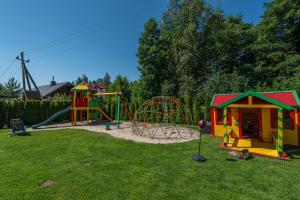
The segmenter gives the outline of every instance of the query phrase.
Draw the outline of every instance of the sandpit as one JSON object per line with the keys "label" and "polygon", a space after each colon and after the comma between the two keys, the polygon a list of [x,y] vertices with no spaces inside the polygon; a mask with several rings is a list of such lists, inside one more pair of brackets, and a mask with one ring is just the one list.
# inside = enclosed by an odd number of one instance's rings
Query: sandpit
{"label": "sandpit", "polygon": [[155,135],[160,137],[152,138],[151,137],[146,135],[142,136],[143,135],[137,135],[133,133],[130,122],[122,122],[119,130],[115,125],[111,125],[111,130],[106,130],[106,126],[102,123],[98,124],[91,124],[83,123],[76,126],[72,126],[71,123],[59,124],[44,126],[43,126],[38,129],[35,129],[31,131],[49,130],[66,129],[64,128],[71,129],[82,129],[99,133],[105,133],[110,135],[116,138],[120,138],[122,139],[129,140],[142,143],[161,144],[168,144],[185,142],[197,139],[198,137],[198,133],[195,129],[192,134],[190,132],[186,131],[183,128],[181,135],[178,137],[170,137],[168,138],[164,137],[164,135],[163,130],[157,130],[157,135]]}

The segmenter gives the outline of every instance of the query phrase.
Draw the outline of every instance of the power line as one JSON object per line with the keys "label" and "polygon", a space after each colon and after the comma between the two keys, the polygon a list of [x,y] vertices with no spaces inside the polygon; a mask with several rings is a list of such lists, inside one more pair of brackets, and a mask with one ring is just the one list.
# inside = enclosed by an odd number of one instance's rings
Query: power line
{"label": "power line", "polygon": [[28,51],[31,55],[34,52],[44,51],[45,50],[52,47],[63,44],[64,43],[71,39],[77,38],[95,31],[99,29],[101,27],[94,27],[87,30],[87,29],[76,32],[71,33],[66,35],[59,39],[44,43],[36,47],[29,49],[24,52],[28,53]]}
{"label": "power line", "polygon": [[47,54],[31,58],[31,60],[41,59],[42,58],[54,55],[59,54],[75,49],[79,47],[81,47],[89,43],[88,41],[88,43],[84,43],[79,45],[77,45],[64,49],[60,51],[57,51],[51,52]]}
{"label": "power line", "polygon": [[14,60],[9,64],[7,66],[5,70],[1,73],[0,78],[2,78],[10,68],[14,63],[15,63],[16,59],[12,59]]}
{"label": "power line", "polygon": [[14,77],[14,75],[20,70],[19,66],[10,76],[10,77]]}

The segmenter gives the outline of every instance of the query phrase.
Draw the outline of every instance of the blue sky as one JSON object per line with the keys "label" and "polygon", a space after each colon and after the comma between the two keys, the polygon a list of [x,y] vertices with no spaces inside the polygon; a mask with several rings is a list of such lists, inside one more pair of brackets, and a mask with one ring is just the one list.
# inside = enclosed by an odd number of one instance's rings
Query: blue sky
{"label": "blue sky", "polygon": [[[64,0],[0,0],[0,82],[6,82],[10,76],[15,76],[19,81],[21,77],[20,63],[16,61],[6,72],[5,70],[9,64],[18,55],[20,51],[24,51],[26,59],[32,59],[27,66],[38,85],[48,84],[53,74],[57,82],[67,81],[71,81],[85,73],[91,79],[95,79],[103,76],[105,72],[111,73],[112,78],[119,74],[127,76],[130,80],[134,80],[138,79],[139,75],[137,68],[138,64],[136,56],[138,44],[138,38],[142,31],[144,23],[151,17],[159,18],[168,5],[168,0]],[[226,15],[237,14],[242,14],[246,22],[258,23],[263,12],[263,3],[268,0],[209,0],[213,5],[222,7]]]}

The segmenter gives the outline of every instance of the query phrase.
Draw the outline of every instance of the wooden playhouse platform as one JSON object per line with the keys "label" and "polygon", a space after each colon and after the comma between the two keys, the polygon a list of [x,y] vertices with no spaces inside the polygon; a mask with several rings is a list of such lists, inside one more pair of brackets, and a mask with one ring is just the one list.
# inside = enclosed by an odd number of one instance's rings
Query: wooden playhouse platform
{"label": "wooden playhouse platform", "polygon": [[290,158],[287,156],[280,156],[275,148],[274,144],[273,143],[269,143],[261,142],[257,139],[237,139],[231,138],[229,142],[225,148],[224,144],[221,144],[221,149],[228,150],[237,151],[241,151],[245,149],[247,149],[250,153],[254,155],[261,156],[269,157],[283,160],[287,160]]}

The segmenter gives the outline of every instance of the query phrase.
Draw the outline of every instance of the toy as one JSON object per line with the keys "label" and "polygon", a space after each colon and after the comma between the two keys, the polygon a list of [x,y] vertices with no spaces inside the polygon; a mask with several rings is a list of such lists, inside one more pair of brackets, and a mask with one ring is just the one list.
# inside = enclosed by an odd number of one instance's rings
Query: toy
{"label": "toy", "polygon": [[211,136],[223,137],[223,141],[222,148],[240,151],[247,148],[251,154],[261,155],[283,159],[288,159],[284,151],[285,150],[284,145],[300,146],[300,101],[296,91],[270,92],[261,92],[249,91],[245,93],[233,94],[219,94],[214,96],[211,102],[210,114],[211,114]]}
{"label": "toy", "polygon": [[202,135],[201,130],[206,126],[206,122],[203,120],[199,120],[198,123],[200,129],[199,130],[199,142],[198,155],[192,157],[194,158],[191,158],[195,161],[201,162],[205,162],[207,159],[203,156],[201,156],[201,147]]}

